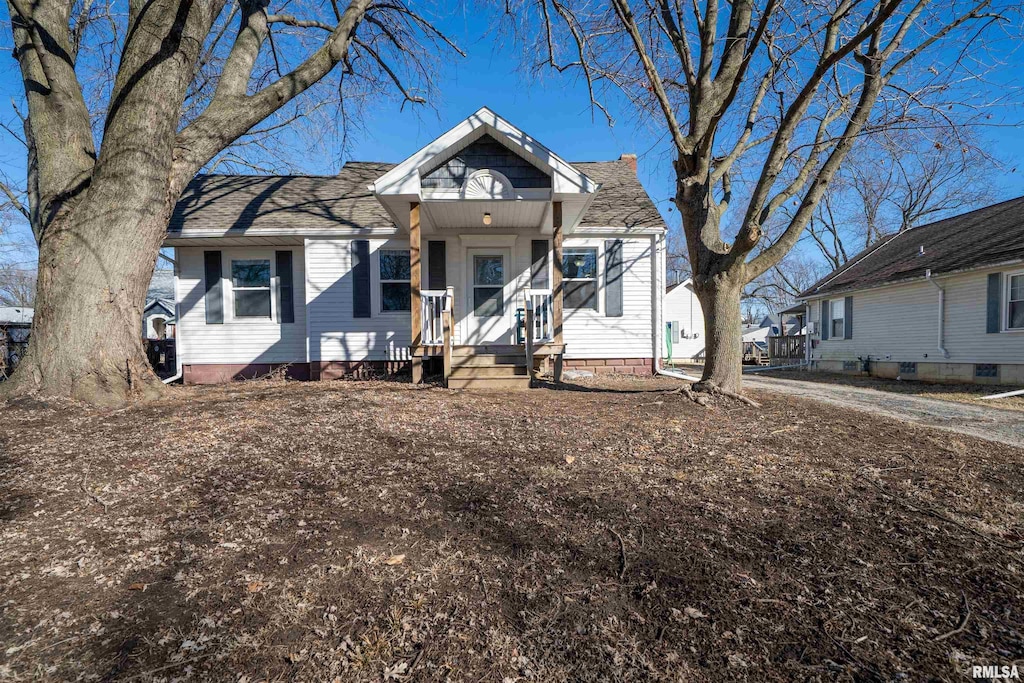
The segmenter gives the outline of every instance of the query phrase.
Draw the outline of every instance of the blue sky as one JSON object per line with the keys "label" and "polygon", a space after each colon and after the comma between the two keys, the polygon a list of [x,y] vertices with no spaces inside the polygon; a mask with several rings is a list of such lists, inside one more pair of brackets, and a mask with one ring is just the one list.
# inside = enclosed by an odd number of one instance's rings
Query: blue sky
{"label": "blue sky", "polygon": [[[518,50],[512,45],[496,46],[482,17],[470,12],[445,18],[441,26],[468,54],[467,58],[448,58],[437,82],[440,95],[429,107],[407,105],[401,112],[397,103],[383,102],[373,106],[351,139],[348,158],[398,162],[485,104],[568,160],[613,160],[623,153],[639,153],[641,180],[670,226],[678,226],[678,214],[669,207],[674,185],[668,148],[658,134],[655,122],[646,129],[636,125],[634,115],[619,101],[610,101],[612,111],[619,123],[609,128],[603,116],[590,110],[585,86],[575,75],[551,73],[538,79],[521,72]],[[1014,173],[1009,172],[1024,155],[1024,136],[1019,129],[1005,126],[984,128],[981,133],[1007,163],[1007,170],[994,178],[1000,199],[1024,194],[1024,167]],[[18,123],[7,102],[23,100],[17,66],[9,51],[9,32],[5,30],[3,50],[7,53],[0,62],[0,107],[0,120],[9,125]],[[6,176],[18,179],[24,177],[24,154],[19,144],[0,131],[0,166]],[[997,95],[1021,86],[1019,74],[1024,73],[1024,59],[1017,53],[995,77],[999,82],[991,86]],[[312,154],[302,159],[301,170],[312,173],[335,173],[343,159],[338,152],[325,150],[322,155]],[[1000,111],[993,123],[1010,124],[1024,119],[1021,109]],[[0,15],[7,24],[5,3]],[[24,227],[19,232],[24,239],[29,235]]]}

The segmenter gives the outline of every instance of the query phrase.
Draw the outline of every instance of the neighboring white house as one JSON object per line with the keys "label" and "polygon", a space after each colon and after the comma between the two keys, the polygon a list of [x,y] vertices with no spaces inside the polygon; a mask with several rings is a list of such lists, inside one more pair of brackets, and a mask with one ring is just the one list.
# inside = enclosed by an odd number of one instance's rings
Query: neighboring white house
{"label": "neighboring white house", "polygon": [[878,376],[920,380],[1017,384],[1024,383],[1024,197],[889,236],[860,254],[800,295],[808,304],[812,330],[811,362],[814,369],[843,372],[865,372]]}
{"label": "neighboring white house", "polygon": [[665,339],[662,356],[677,362],[703,360],[704,342],[704,319],[701,305],[693,289],[691,278],[686,281],[667,286],[662,309],[665,322]]}
{"label": "neighboring white house", "polygon": [[414,382],[421,379],[423,366],[451,358],[450,386],[499,386],[525,375],[523,314],[528,302],[537,313],[532,335],[538,354],[555,359],[554,369],[584,365],[599,372],[652,373],[662,348],[662,296],[665,268],[664,221],[636,177],[636,157],[628,154],[612,162],[570,163],[485,107],[401,163],[348,162],[337,176],[199,176],[190,184],[174,212],[165,245],[176,249],[178,326],[177,347],[185,382],[210,382],[260,374],[281,366],[294,377],[330,378],[362,371],[411,368]]}

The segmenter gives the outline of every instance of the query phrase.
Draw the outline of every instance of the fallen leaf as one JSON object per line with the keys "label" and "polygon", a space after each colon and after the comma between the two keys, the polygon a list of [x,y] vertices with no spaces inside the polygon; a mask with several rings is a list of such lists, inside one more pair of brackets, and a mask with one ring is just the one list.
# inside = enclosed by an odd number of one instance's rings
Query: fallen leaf
{"label": "fallen leaf", "polygon": [[249,593],[257,593],[263,590],[266,585],[265,583],[258,581],[253,581],[248,583],[247,588]]}
{"label": "fallen leaf", "polygon": [[389,557],[384,563],[392,566],[401,564],[404,562],[405,556],[404,554],[397,554]]}
{"label": "fallen leaf", "polygon": [[687,617],[694,619],[704,618],[708,615],[706,615],[698,609],[691,607],[687,607],[683,610]]}

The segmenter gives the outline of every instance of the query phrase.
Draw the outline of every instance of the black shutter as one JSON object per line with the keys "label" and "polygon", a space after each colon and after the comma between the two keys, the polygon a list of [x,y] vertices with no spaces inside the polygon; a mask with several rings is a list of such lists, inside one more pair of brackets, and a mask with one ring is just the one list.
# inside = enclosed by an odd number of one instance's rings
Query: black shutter
{"label": "black shutter", "polygon": [[987,289],[987,318],[986,333],[1000,333],[1002,324],[1002,273],[993,273],[988,276]]}
{"label": "black shutter", "polygon": [[278,307],[280,323],[294,323],[293,266],[293,252],[289,250],[285,251],[275,251],[276,269],[278,280]]}
{"label": "black shutter", "polygon": [[844,300],[844,339],[852,339],[853,331],[853,296],[847,296]]}
{"label": "black shutter", "polygon": [[447,288],[446,267],[446,242],[442,240],[432,240],[428,242],[428,272],[427,276],[428,286],[427,288],[431,290],[443,290]]}
{"label": "black shutter", "polygon": [[204,251],[205,307],[206,324],[222,324],[224,320],[223,303],[222,264],[222,256],[221,251]]}
{"label": "black shutter", "polygon": [[532,258],[531,275],[531,288],[540,289],[545,289],[549,288],[550,284],[548,265],[549,254],[550,248],[548,240],[532,240],[531,245]]}
{"label": "black shutter", "polygon": [[821,340],[828,340],[829,336],[830,319],[829,312],[829,301],[824,299],[821,303]]}
{"label": "black shutter", "polygon": [[621,317],[623,313],[623,260],[622,255],[623,243],[621,239],[605,240],[605,303],[606,317]]}
{"label": "black shutter", "polygon": [[351,244],[353,287],[352,285],[353,299],[353,310],[352,314],[354,318],[371,318],[371,275],[369,249],[369,240],[353,240]]}

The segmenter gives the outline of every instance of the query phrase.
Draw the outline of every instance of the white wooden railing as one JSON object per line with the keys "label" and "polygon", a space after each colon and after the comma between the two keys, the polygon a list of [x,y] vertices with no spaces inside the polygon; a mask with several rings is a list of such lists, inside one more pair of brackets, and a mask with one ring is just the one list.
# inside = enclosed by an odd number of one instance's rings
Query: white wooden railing
{"label": "white wooden railing", "polygon": [[425,346],[442,346],[444,342],[444,311],[451,305],[449,290],[421,290],[421,343]]}
{"label": "white wooden railing", "polygon": [[546,343],[554,340],[554,327],[552,303],[552,289],[526,289],[526,298],[529,304],[528,308],[532,309],[532,338],[535,343]]}

